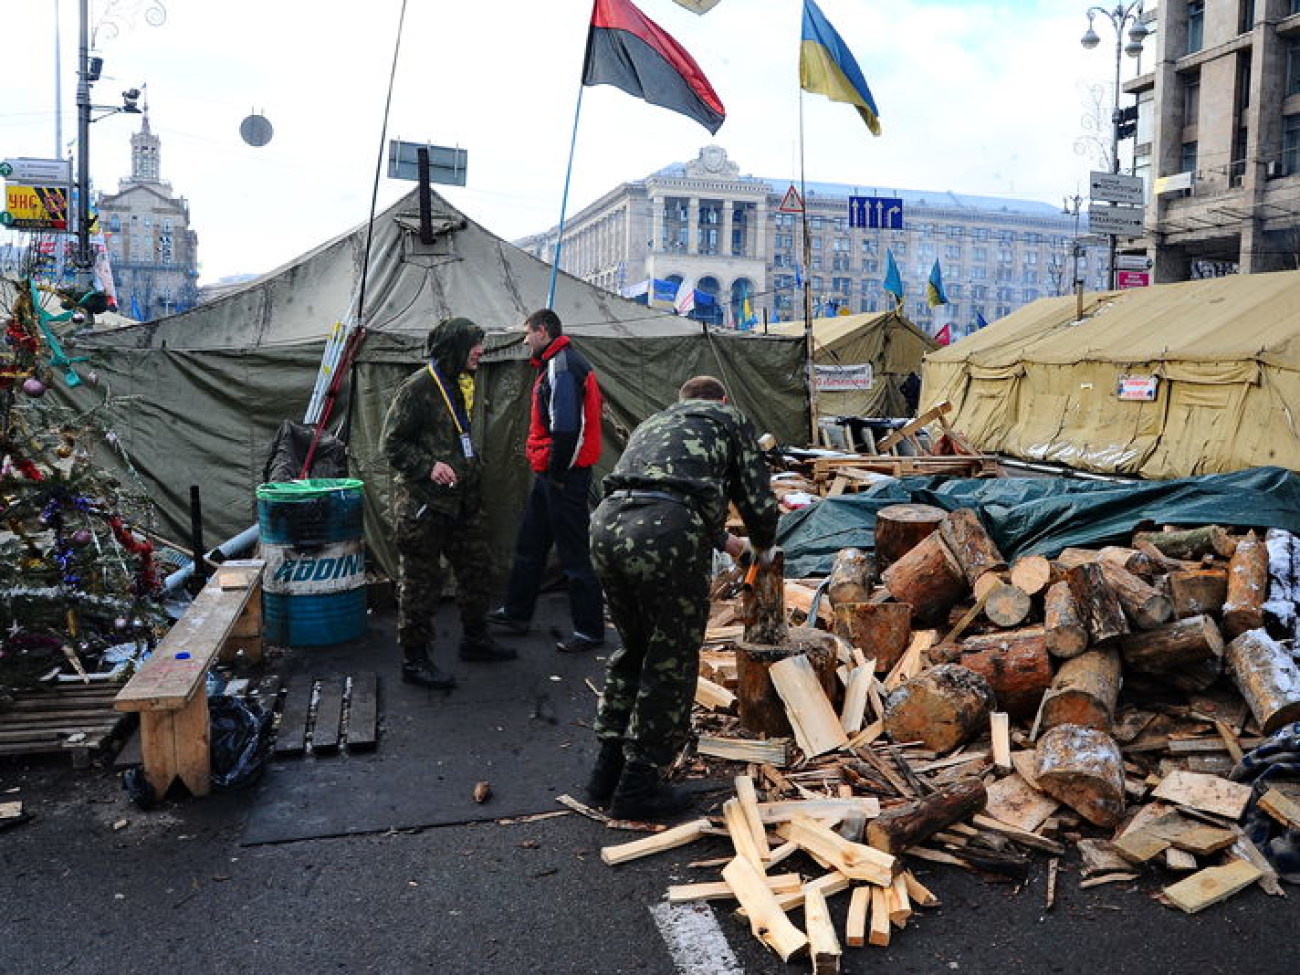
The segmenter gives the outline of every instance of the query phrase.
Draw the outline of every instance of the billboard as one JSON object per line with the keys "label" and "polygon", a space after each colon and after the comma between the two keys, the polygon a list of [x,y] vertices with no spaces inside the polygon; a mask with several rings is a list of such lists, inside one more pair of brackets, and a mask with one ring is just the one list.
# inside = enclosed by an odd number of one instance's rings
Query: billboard
{"label": "billboard", "polygon": [[17,229],[42,230],[66,230],[68,226],[68,192],[65,187],[45,186],[31,186],[6,183],[6,203],[3,223]]}

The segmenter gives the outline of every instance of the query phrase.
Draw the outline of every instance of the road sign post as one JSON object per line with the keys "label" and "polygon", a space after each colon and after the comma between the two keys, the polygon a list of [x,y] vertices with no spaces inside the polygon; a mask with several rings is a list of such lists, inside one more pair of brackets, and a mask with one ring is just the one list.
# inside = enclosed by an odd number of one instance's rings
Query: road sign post
{"label": "road sign post", "polygon": [[849,196],[849,227],[881,229],[903,229],[903,203],[902,198],[870,196]]}

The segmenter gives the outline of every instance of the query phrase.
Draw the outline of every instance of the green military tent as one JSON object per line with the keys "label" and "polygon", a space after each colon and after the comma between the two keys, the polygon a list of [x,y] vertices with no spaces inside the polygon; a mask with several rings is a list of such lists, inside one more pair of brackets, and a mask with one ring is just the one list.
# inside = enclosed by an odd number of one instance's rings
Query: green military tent
{"label": "green military tent", "polygon": [[[366,339],[354,369],[348,435],[352,474],[366,481],[366,538],[377,563],[390,573],[396,568],[386,510],[390,475],[377,445],[384,412],[399,383],[422,362],[423,343],[431,325],[450,315],[468,316],[489,330],[472,417],[480,450],[492,471],[491,524],[497,554],[506,558],[530,475],[522,458],[532,372],[520,332],[523,317],[545,303],[551,268],[474,223],[434,194],[431,243],[423,243],[415,192],[376,216],[371,237],[364,224],[218,300],[170,318],[78,338],[71,354],[89,357],[77,367],[97,382],[58,388],[57,397],[83,409],[111,400],[119,449],[109,461],[138,474],[160,511],[160,531],[179,542],[188,540],[190,485],[200,487],[207,546],[232,537],[256,521],[254,497],[272,439],[283,420],[302,420],[331,331],[357,301],[363,256],[369,244],[370,268],[365,291]],[[695,323],[640,306],[561,273],[553,303],[574,342],[596,367],[606,398],[604,429],[606,449],[599,473],[608,470],[631,429],[646,416],[672,401],[682,380],[696,373],[716,374],[759,428],[785,443],[806,443],[809,424],[801,342],[795,339],[708,330]]]}
{"label": "green military tent", "polygon": [[[901,387],[910,375],[920,376],[923,356],[940,346],[896,310],[813,318],[813,357],[817,386],[818,413],[822,416],[901,417],[911,415]],[[805,327],[802,321],[770,324],[769,333],[803,337]]]}
{"label": "green military tent", "polygon": [[954,406],[948,422],[980,449],[1030,461],[1052,462],[1087,471],[1167,479],[1269,466],[1300,469],[1300,438],[1294,406],[1300,397],[1300,271],[1223,277],[1087,295],[1079,318],[1074,297],[1040,299],[984,329],[925,357],[922,410],[946,400]]}

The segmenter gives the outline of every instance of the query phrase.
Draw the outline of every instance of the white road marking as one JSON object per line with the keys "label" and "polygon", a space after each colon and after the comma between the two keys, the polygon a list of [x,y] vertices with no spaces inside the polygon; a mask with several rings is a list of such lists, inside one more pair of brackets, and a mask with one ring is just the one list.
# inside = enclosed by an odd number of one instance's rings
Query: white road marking
{"label": "white road marking", "polygon": [[675,963],[675,970],[678,975],[745,975],[731,950],[711,908],[705,903],[673,904],[662,902],[650,907],[650,912]]}

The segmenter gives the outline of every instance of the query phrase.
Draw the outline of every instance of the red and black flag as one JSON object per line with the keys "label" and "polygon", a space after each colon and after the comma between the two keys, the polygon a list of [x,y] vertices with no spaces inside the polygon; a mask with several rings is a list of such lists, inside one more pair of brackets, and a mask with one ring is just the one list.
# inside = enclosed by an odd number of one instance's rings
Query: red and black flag
{"label": "red and black flag", "polygon": [[724,106],[695,60],[672,38],[628,0],[595,0],[586,51],[582,84],[587,85],[610,84],[646,101],[685,115],[697,121],[714,134],[726,119]]}

